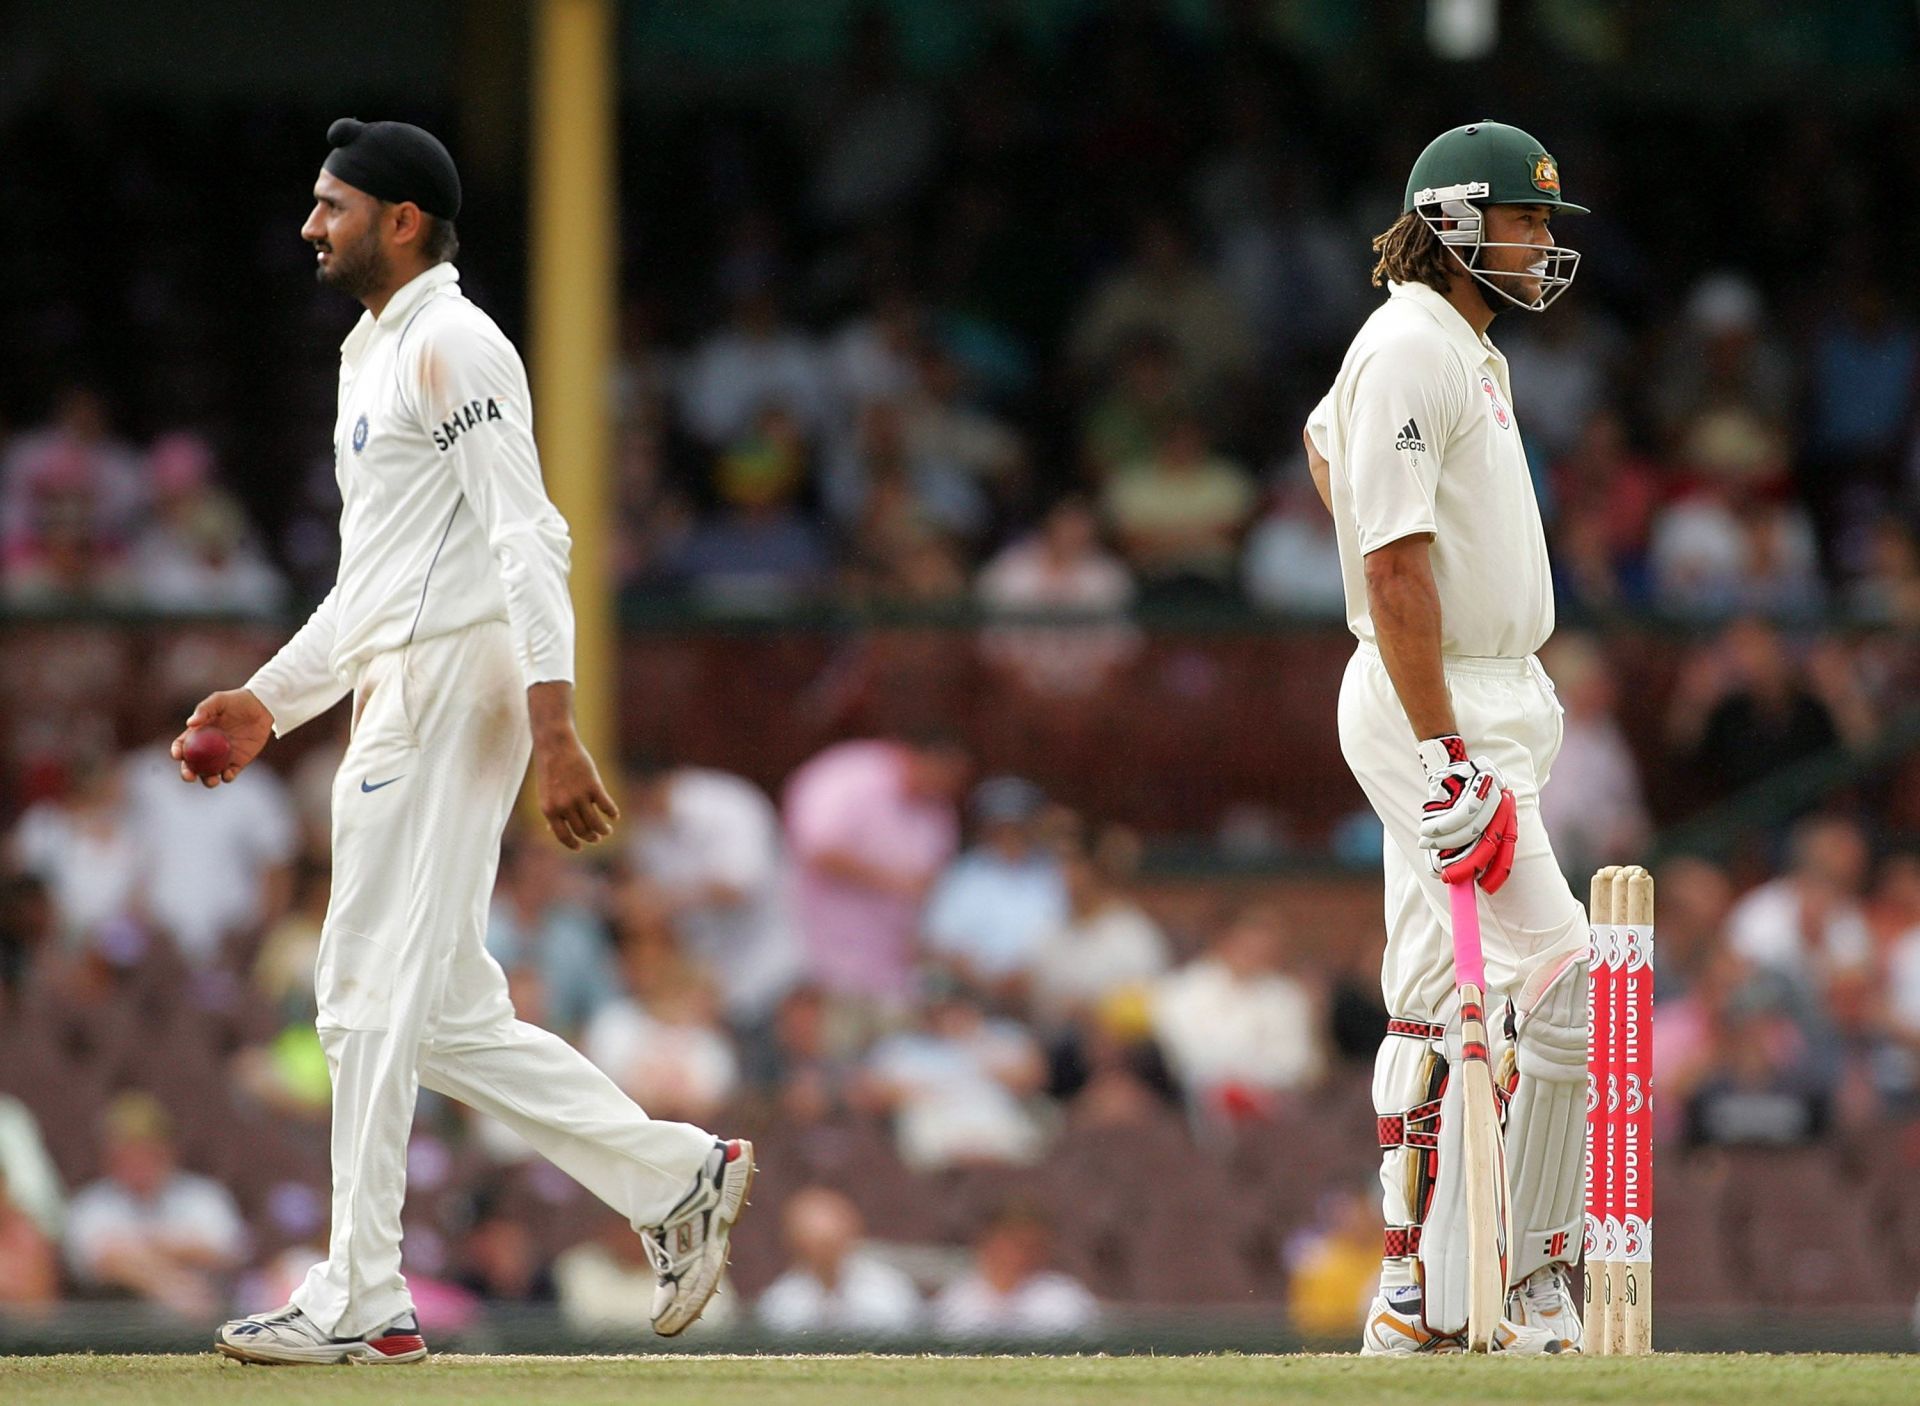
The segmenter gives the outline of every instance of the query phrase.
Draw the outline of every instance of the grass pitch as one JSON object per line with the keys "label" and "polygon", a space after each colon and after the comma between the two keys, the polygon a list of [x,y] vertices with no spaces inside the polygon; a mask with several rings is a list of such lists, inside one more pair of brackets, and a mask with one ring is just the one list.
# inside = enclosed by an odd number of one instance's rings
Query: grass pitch
{"label": "grass pitch", "polygon": [[382,1369],[249,1367],[208,1354],[201,1356],[65,1356],[0,1358],[0,1402],[21,1406],[83,1403],[118,1406],[218,1406],[222,1403],[447,1402],[467,1406],[708,1406],[732,1396],[782,1406],[1080,1406],[1200,1406],[1340,1402],[1423,1405],[1449,1401],[1485,1403],[1788,1403],[1855,1406],[1920,1400],[1920,1356],[1814,1355],[1662,1355],[1647,1359],[1454,1357],[1385,1362],[1349,1356],[1053,1357],[675,1356],[593,1357],[436,1356],[423,1364]]}

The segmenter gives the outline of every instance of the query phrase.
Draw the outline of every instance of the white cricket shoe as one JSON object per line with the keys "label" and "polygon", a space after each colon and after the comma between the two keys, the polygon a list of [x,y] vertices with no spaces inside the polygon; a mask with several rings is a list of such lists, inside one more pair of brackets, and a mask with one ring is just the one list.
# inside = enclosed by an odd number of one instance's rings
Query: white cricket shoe
{"label": "white cricket shoe", "polygon": [[[1404,1309],[1395,1306],[1382,1295],[1374,1298],[1363,1334],[1361,1355],[1368,1356],[1466,1352],[1466,1333],[1437,1334],[1426,1327],[1417,1299]],[[1491,1351],[1524,1354],[1547,1354],[1562,1351],[1559,1342],[1550,1332],[1503,1319],[1493,1336]]]}
{"label": "white cricket shoe", "polygon": [[429,1355],[413,1311],[376,1331],[360,1337],[332,1338],[301,1310],[290,1304],[273,1311],[225,1323],[217,1333],[215,1346],[220,1353],[243,1362],[266,1365],[324,1365],[347,1364],[382,1365],[417,1362]]}
{"label": "white cricket shoe", "polygon": [[1510,1292],[1506,1311],[1513,1322],[1550,1332],[1560,1343],[1559,1352],[1577,1352],[1583,1351],[1583,1322],[1578,1302],[1573,1294],[1570,1270],[1564,1265],[1548,1264],[1535,1271]]}
{"label": "white cricket shoe", "polygon": [[743,1139],[718,1141],[693,1186],[662,1224],[642,1232],[642,1241],[659,1277],[652,1308],[652,1324],[661,1336],[676,1336],[696,1321],[718,1288],[729,1257],[731,1229],[745,1208],[755,1168],[751,1143]]}

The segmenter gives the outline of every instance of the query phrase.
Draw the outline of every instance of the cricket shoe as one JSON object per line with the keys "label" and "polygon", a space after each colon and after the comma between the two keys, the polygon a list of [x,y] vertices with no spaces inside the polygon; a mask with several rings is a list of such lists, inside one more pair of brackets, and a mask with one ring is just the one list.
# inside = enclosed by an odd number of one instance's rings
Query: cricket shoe
{"label": "cricket shoe", "polygon": [[360,1337],[332,1338],[301,1310],[290,1304],[280,1309],[225,1323],[218,1332],[215,1345],[220,1353],[244,1362],[267,1365],[326,1365],[343,1364],[384,1365],[415,1362],[427,1358],[428,1350],[412,1310],[381,1329]]}
{"label": "cricket shoe", "polygon": [[1570,1272],[1565,1265],[1548,1264],[1535,1271],[1509,1292],[1507,1311],[1512,1322],[1550,1332],[1559,1342],[1561,1352],[1581,1352],[1583,1347],[1583,1323],[1579,1307],[1572,1290]]}
{"label": "cricket shoe", "polygon": [[[1399,1355],[1466,1352],[1467,1346],[1466,1332],[1439,1334],[1426,1327],[1417,1297],[1398,1307],[1383,1296],[1376,1296],[1368,1313],[1361,1350],[1363,1356]],[[1562,1351],[1558,1340],[1548,1331],[1503,1319],[1492,1335],[1491,1351],[1524,1354],[1547,1354]]]}
{"label": "cricket shoe", "polygon": [[755,1168],[751,1143],[743,1139],[717,1142],[692,1187],[660,1225],[641,1232],[642,1242],[658,1276],[651,1314],[654,1331],[663,1336],[676,1336],[696,1321],[718,1288],[729,1258],[731,1229],[745,1208]]}

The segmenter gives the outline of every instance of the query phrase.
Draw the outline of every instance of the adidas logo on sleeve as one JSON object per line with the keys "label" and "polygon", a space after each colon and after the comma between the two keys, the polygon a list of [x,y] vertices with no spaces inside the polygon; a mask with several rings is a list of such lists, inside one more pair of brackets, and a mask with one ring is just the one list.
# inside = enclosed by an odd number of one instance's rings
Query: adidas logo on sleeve
{"label": "adidas logo on sleeve", "polygon": [[1400,429],[1395,444],[1395,449],[1412,451],[1418,453],[1425,452],[1427,448],[1415,421],[1410,418]]}

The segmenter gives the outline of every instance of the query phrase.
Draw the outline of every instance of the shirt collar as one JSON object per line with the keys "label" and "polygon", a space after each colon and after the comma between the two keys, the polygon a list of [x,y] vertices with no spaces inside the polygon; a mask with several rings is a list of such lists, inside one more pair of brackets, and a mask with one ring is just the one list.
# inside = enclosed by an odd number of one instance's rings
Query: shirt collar
{"label": "shirt collar", "polygon": [[414,312],[440,288],[458,282],[458,269],[451,263],[441,262],[425,270],[395,292],[376,320],[370,312],[364,312],[342,345],[342,352],[349,360],[354,359],[376,329],[390,333],[402,328]]}
{"label": "shirt collar", "polygon": [[1389,297],[1407,300],[1423,309],[1437,323],[1441,330],[1469,359],[1469,364],[1476,365],[1490,358],[1499,358],[1500,354],[1489,340],[1476,332],[1447,298],[1426,284],[1389,282]]}

